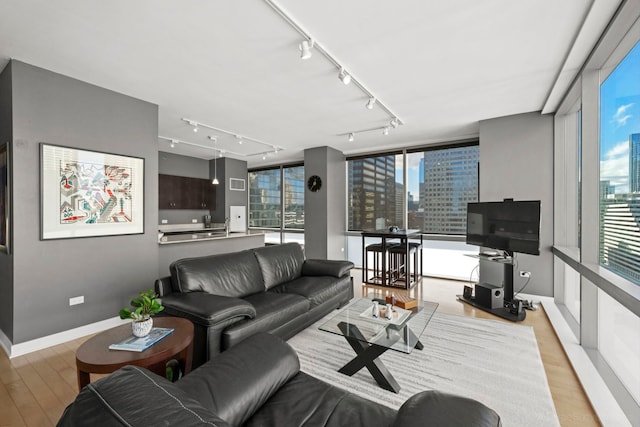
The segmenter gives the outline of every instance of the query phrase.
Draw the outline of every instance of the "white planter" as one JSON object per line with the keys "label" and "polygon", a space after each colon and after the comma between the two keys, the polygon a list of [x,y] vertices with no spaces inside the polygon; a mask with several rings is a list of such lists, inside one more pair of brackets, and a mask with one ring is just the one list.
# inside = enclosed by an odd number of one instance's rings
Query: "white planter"
{"label": "white planter", "polygon": [[132,332],[134,336],[139,337],[143,337],[149,334],[153,326],[153,322],[152,317],[144,321],[133,321],[131,325],[132,325]]}

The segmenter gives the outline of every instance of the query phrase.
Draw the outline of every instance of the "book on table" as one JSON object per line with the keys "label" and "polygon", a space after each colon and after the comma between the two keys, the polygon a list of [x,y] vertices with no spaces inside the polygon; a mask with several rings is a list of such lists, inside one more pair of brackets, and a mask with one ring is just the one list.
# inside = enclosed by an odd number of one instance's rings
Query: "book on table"
{"label": "book on table", "polygon": [[115,350],[119,350],[141,352],[147,349],[173,332],[175,328],[164,328],[154,327],[148,335],[144,337],[137,337],[132,335],[119,342],[110,345],[108,349]]}

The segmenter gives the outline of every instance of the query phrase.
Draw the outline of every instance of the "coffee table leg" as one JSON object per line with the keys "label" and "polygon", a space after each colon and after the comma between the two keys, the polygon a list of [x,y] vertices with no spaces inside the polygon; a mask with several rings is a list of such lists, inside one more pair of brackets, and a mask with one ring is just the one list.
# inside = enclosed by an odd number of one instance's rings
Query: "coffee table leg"
{"label": "coffee table leg", "polygon": [[90,383],[90,374],[86,372],[82,371],[81,371],[78,367],[77,372],[78,390],[81,391],[83,387]]}
{"label": "coffee table leg", "polygon": [[404,327],[403,339],[405,343],[414,348],[419,350],[423,350],[424,346],[423,345],[420,341],[418,337],[414,334],[408,326]]}
{"label": "coffee table leg", "polygon": [[354,325],[342,322],[337,325],[341,330],[345,338],[356,353],[357,356],[341,368],[339,372],[349,376],[353,375],[365,366],[379,385],[384,389],[397,393],[402,389],[383,363],[378,357],[389,348],[372,344],[367,344],[359,329]]}

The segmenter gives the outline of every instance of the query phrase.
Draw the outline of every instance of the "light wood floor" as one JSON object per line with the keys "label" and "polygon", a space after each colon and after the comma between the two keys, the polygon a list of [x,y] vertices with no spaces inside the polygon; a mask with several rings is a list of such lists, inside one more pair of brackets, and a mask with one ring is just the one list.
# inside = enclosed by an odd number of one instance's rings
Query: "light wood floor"
{"label": "light wood floor", "polygon": [[[75,351],[89,336],[77,340],[11,359],[0,350],[0,426],[54,426],[67,405],[73,401],[77,393],[77,387],[75,365]],[[575,426],[585,427],[601,425],[581,387],[543,310],[527,313],[527,318],[523,323],[534,328],[552,395],[562,427]],[[493,316],[456,300],[455,295],[461,293],[463,284],[459,282],[425,278],[411,293],[422,293],[424,299],[440,303],[438,311],[472,317],[489,318],[498,319]],[[353,273],[356,297],[373,291],[381,295],[389,291],[385,289],[361,284],[361,271],[356,269]]]}

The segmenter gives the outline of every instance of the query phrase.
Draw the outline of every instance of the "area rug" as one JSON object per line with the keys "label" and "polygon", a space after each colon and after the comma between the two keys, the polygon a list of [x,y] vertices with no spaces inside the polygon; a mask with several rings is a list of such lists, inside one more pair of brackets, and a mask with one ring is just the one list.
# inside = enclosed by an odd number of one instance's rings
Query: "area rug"
{"label": "area rug", "polygon": [[424,349],[407,354],[389,350],[380,357],[402,388],[399,395],[380,388],[365,368],[350,377],[336,372],[356,355],[343,337],[317,329],[327,318],[321,320],[295,336],[288,341],[299,355],[302,371],[366,398],[396,409],[413,394],[428,389],[433,389],[473,398],[492,408],[501,416],[504,427],[543,426],[560,426],[550,393],[545,373],[532,327],[489,320],[451,315],[435,312],[421,339]]}

